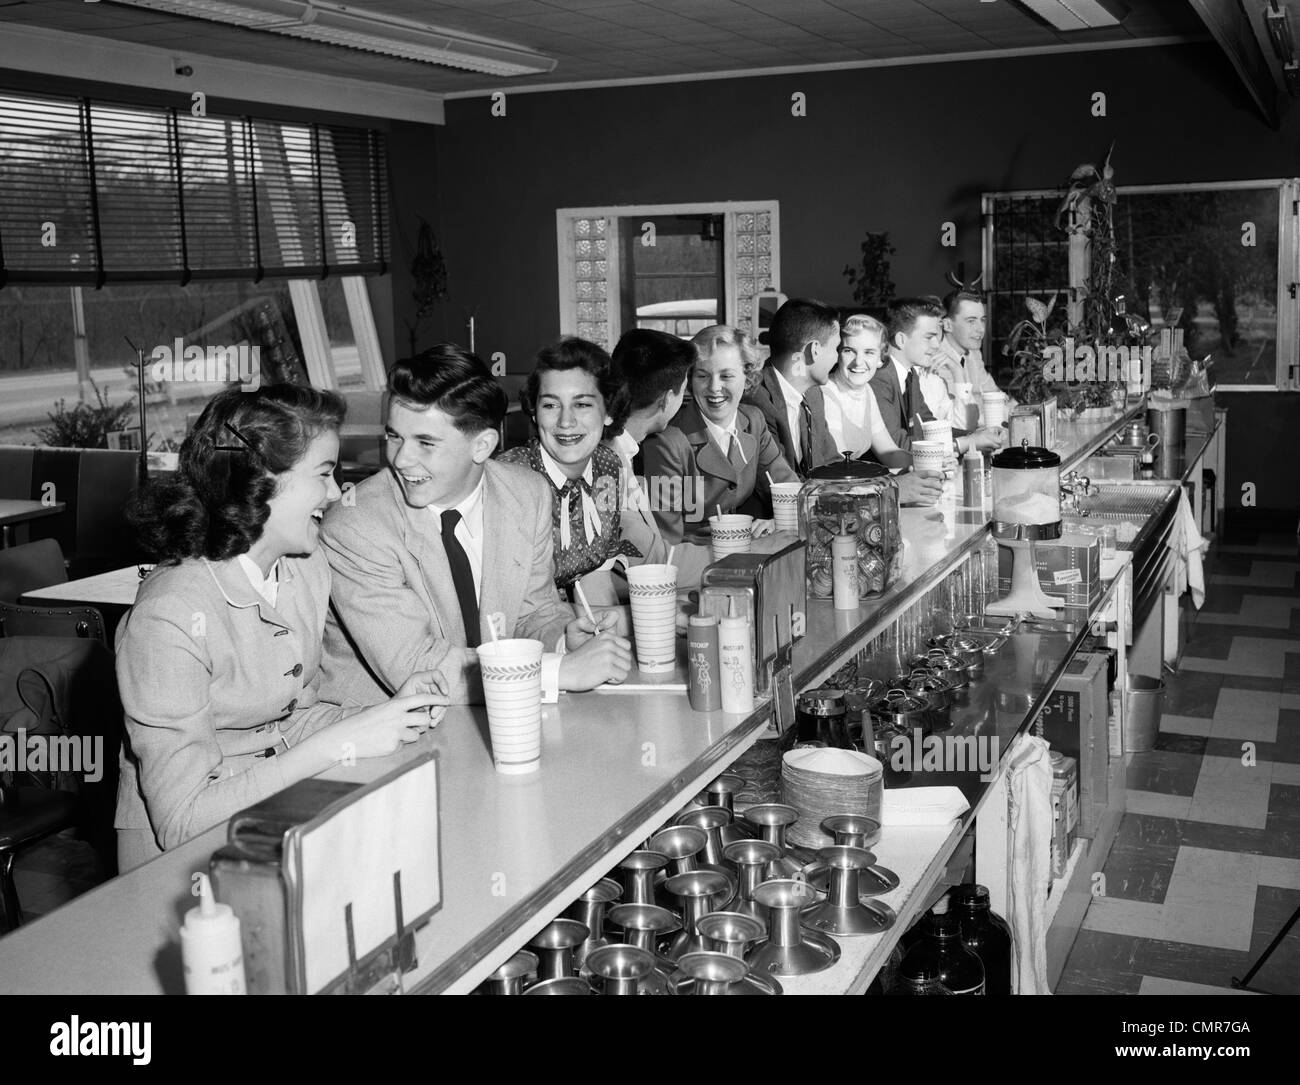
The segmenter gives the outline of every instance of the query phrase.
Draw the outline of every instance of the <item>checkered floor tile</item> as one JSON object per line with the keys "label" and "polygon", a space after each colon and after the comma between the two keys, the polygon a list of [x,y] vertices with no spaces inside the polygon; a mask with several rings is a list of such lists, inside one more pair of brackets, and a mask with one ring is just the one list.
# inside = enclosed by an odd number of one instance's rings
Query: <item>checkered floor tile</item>
{"label": "checkered floor tile", "polygon": [[[1178,674],[1166,678],[1168,692],[1155,750],[1129,755],[1127,811],[1104,870],[1103,894],[1091,903],[1057,990],[1064,994],[1231,994],[1233,981],[1246,973],[1300,903],[1300,597],[1296,542],[1282,536],[1261,538],[1254,546],[1217,547],[1209,565],[1207,601],[1188,641]],[[1250,984],[1254,990],[1300,995],[1300,925],[1283,940]]]}

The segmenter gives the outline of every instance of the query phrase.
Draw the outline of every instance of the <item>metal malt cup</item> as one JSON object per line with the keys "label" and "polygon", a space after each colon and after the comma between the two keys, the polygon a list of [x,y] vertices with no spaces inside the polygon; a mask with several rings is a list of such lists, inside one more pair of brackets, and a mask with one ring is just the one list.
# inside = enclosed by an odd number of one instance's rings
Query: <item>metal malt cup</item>
{"label": "metal malt cup", "polygon": [[1181,476],[1183,470],[1187,411],[1186,406],[1166,409],[1149,408],[1147,412],[1147,423],[1149,430],[1160,438],[1156,447],[1156,472],[1159,478],[1175,478]]}

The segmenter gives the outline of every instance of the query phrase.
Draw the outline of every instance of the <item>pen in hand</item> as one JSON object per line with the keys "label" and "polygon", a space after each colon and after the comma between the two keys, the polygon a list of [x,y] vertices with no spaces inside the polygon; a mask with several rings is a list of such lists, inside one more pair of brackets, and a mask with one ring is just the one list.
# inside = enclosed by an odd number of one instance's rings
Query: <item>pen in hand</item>
{"label": "pen in hand", "polygon": [[580,582],[574,581],[574,588],[575,594],[584,611],[587,618],[592,624],[594,631],[593,635],[598,636],[602,630],[588,602],[584,593]]}

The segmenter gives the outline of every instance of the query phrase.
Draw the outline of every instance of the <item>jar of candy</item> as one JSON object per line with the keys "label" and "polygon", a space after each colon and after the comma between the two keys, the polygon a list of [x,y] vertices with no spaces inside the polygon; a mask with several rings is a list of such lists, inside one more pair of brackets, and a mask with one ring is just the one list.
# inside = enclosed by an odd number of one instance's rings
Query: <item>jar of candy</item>
{"label": "jar of candy", "polygon": [[885,466],[847,458],[814,470],[799,492],[799,533],[806,542],[806,577],[809,598],[831,599],[833,592],[831,543],[836,535],[849,534],[856,540],[860,599],[879,597],[900,576],[902,551],[898,488]]}

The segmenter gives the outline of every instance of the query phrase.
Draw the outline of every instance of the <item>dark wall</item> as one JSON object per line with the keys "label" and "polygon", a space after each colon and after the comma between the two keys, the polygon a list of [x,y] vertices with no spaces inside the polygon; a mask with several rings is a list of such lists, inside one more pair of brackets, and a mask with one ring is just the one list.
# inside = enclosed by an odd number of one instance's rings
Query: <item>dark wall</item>
{"label": "dark wall", "polygon": [[[392,319],[388,322],[396,355],[384,355],[392,361],[410,354],[412,324],[416,322],[416,304],[412,297],[411,263],[416,254],[417,238],[421,220],[426,220],[439,237],[441,208],[449,206],[441,191],[445,179],[439,176],[439,142],[442,132],[437,126],[393,121],[389,133],[391,241],[393,257],[392,273],[387,278],[391,293]],[[429,320],[417,328],[416,347],[420,350],[436,341],[444,334],[430,335],[436,320]],[[445,311],[447,302],[442,302],[439,308]]]}
{"label": "dark wall", "polygon": [[[477,307],[479,353],[505,352],[511,372],[526,371],[536,347],[559,334],[555,210],[567,206],[752,199],[780,200],[782,287],[787,291],[847,303],[852,296],[842,274],[867,230],[889,232],[896,249],[892,274],[900,292],[943,292],[943,273],[963,259],[971,270],[980,266],[980,195],[983,191],[1060,187],[1076,163],[1099,161],[1114,138],[1117,180],[1126,185],[1295,176],[1300,173],[1300,113],[1275,132],[1261,120],[1220,51],[1207,44],[647,86],[508,96],[506,117],[492,117],[488,97],[448,102],[435,156],[420,126],[394,125],[392,156],[400,225],[421,212],[434,221],[449,264],[450,293],[429,336],[463,339],[466,311]],[[1229,487],[1239,495],[1241,481],[1256,481],[1261,507],[1300,506],[1297,484],[1283,465],[1300,459],[1300,434],[1281,423],[1285,396],[1232,396]],[[392,282],[399,349],[410,304],[400,269]],[[1254,448],[1273,424],[1278,436],[1263,461],[1236,452]],[[941,228],[947,220],[957,224],[957,249],[941,247]],[[1107,116],[1091,116],[1091,94],[1107,94]],[[791,116],[791,94],[806,94],[807,116]]]}

